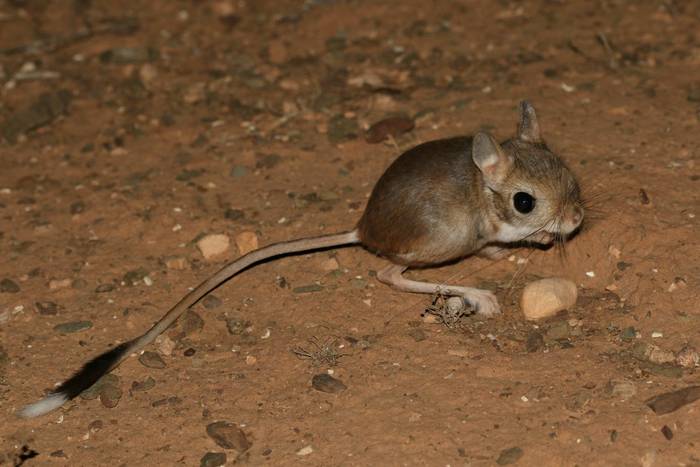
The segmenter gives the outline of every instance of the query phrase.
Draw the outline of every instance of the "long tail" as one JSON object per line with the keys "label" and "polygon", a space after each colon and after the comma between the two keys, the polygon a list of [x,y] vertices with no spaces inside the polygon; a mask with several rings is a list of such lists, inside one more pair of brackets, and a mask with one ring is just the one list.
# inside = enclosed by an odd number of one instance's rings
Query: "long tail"
{"label": "long tail", "polygon": [[276,243],[253,251],[228,264],[185,296],[173,307],[149,330],[139,337],[121,344],[89,361],[76,373],[43,399],[35,403],[26,406],[17,413],[20,417],[31,418],[45,414],[59,407],[90,387],[102,377],[120,364],[128,355],[139,351],[152,342],[175,322],[183,313],[211,291],[241,271],[261,261],[278,256],[283,255],[359,243],[359,238],[357,230],[349,232]]}

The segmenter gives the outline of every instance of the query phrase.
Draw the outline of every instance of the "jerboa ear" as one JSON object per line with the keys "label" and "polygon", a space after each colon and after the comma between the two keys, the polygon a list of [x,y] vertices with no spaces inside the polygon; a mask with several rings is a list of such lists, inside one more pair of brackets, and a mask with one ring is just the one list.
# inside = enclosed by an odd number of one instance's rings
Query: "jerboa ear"
{"label": "jerboa ear", "polygon": [[527,101],[522,101],[520,104],[520,119],[518,124],[517,135],[518,139],[526,142],[537,143],[542,142],[539,125],[534,107]]}
{"label": "jerboa ear", "polygon": [[512,166],[513,162],[512,158],[505,153],[500,146],[491,135],[485,132],[478,132],[474,137],[472,145],[472,159],[482,174],[484,181],[491,189],[496,190],[506,178]]}

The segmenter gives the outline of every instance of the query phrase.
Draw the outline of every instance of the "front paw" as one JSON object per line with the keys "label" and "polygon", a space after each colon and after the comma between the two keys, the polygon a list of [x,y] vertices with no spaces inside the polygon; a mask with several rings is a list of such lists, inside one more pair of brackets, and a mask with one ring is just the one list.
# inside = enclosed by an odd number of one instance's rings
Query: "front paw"
{"label": "front paw", "polygon": [[484,290],[476,290],[463,298],[470,303],[476,310],[477,314],[487,317],[492,317],[501,313],[500,307],[497,298],[492,292]]}

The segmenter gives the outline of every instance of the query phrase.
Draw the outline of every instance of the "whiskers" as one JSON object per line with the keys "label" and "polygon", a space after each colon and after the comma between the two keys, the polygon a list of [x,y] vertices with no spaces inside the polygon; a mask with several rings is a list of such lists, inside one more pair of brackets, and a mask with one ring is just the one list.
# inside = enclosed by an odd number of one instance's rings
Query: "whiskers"
{"label": "whiskers", "polygon": [[519,243],[529,243],[534,239],[532,238],[543,232],[545,232],[550,235],[552,241],[546,245],[554,249],[562,264],[566,263],[567,255],[566,244],[571,235],[561,233],[563,219],[563,215],[561,212],[558,216],[550,220],[542,225],[534,231],[521,239]]}

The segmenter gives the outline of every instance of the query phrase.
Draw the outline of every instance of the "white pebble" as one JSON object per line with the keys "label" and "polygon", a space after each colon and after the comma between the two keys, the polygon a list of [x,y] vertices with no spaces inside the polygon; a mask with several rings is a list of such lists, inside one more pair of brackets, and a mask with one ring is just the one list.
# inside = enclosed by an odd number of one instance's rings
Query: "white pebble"
{"label": "white pebble", "polygon": [[161,354],[165,356],[171,356],[176,346],[176,344],[171,338],[164,334],[162,334],[156,338],[155,343],[157,347]]}
{"label": "white pebble", "polygon": [[306,456],[314,452],[312,446],[308,445],[298,450],[296,453],[299,456]]}
{"label": "white pebble", "polygon": [[655,331],[651,333],[651,337],[654,338],[659,338],[663,337],[663,333],[661,332]]}
{"label": "white pebble", "polygon": [[594,271],[588,271],[584,274],[590,278],[594,278],[596,275]]}
{"label": "white pebble", "polygon": [[51,290],[55,290],[69,287],[73,284],[71,279],[53,279],[49,281],[49,289]]}

